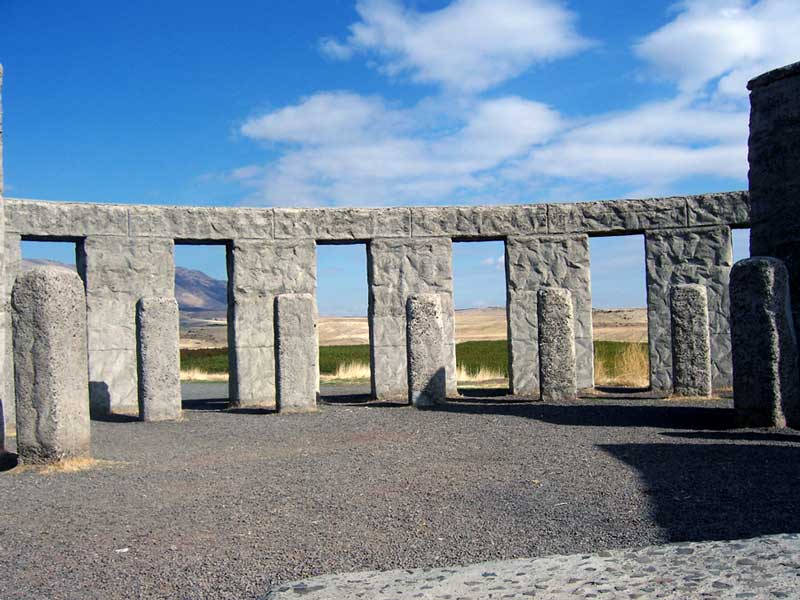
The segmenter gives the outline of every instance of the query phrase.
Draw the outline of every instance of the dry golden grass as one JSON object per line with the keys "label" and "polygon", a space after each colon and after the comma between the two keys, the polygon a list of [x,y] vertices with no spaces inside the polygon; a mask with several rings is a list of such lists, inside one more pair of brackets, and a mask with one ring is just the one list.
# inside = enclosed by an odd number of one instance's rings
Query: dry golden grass
{"label": "dry golden grass", "polygon": [[204,381],[223,382],[228,381],[228,373],[212,373],[200,370],[201,369],[182,369],[180,372],[180,380],[186,382],[199,382]]}
{"label": "dry golden grass", "polygon": [[350,362],[337,365],[336,373],[330,374],[322,374],[319,380],[323,383],[327,383],[337,381],[358,382],[369,381],[371,376],[370,365],[359,362]]}
{"label": "dry golden grass", "polygon": [[626,348],[616,357],[614,365],[607,364],[605,360],[595,355],[595,384],[601,386],[638,387],[643,388],[649,386],[649,359],[647,346],[638,344],[628,344]]}
{"label": "dry golden grass", "polygon": [[507,379],[503,373],[485,367],[481,367],[477,370],[468,370],[462,365],[458,365],[456,375],[458,384],[475,384],[492,382],[493,383],[507,381]]}
{"label": "dry golden grass", "polygon": [[119,462],[88,458],[72,458],[56,463],[44,465],[19,465],[10,472],[14,474],[27,473],[35,473],[45,475],[50,475],[64,473],[74,473],[101,468],[108,468],[123,464]]}

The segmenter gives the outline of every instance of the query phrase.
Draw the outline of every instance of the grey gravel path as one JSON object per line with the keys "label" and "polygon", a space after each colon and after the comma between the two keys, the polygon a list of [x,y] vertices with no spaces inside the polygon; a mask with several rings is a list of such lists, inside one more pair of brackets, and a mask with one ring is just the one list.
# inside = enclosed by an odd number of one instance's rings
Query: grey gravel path
{"label": "grey gravel path", "polygon": [[0,598],[260,598],[272,585],[327,573],[457,565],[492,560],[590,552],[671,542],[728,539],[800,531],[797,491],[800,487],[800,436],[790,431],[733,430],[730,401],[583,400],[564,404],[531,404],[479,397],[434,411],[343,402],[323,406],[317,414],[285,416],[267,412],[226,412],[213,400],[186,400],[184,422],[149,424],[123,418],[92,422],[93,455],[109,463],[89,471],[48,475],[12,470],[0,472]]}
{"label": "grey gravel path", "polygon": [[533,598],[556,600],[608,598],[619,599],[771,599],[800,597],[800,539],[796,533],[725,542],[690,543],[652,546],[637,550],[619,550],[590,554],[489,562],[463,567],[350,573],[318,577],[279,586],[266,596],[266,600],[380,600],[404,598],[427,600],[482,600],[486,599],[529,600]]}

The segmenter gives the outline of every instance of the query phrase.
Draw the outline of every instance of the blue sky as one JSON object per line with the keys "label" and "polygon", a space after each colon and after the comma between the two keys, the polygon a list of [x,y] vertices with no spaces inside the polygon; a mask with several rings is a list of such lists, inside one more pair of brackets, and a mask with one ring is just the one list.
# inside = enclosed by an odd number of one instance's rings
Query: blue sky
{"label": "blue sky", "polygon": [[[372,0],[184,2],[10,1],[0,3],[0,59],[5,67],[4,104],[6,196],[100,202],[214,205],[345,206],[551,202],[668,195],[746,188],[747,82],[755,74],[800,59],[800,4],[793,0],[689,0],[682,2],[515,0]],[[644,304],[641,238],[592,241],[593,292],[596,306],[632,306]],[[363,247],[322,249],[319,260],[321,312],[360,313],[366,302]],[[456,245],[454,264],[457,306],[503,303],[501,248],[490,244]],[[224,263],[216,251],[179,250],[178,263],[224,277]],[[739,235],[736,255],[746,254]]]}

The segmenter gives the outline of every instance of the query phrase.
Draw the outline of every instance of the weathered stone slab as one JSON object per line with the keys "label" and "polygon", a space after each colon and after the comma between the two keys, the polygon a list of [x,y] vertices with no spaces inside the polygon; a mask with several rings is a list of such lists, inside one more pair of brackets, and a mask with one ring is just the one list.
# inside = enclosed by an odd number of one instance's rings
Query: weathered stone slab
{"label": "weathered stone slab", "polygon": [[516,395],[539,396],[539,374],[537,306],[537,291],[543,287],[561,287],[569,290],[572,296],[576,353],[577,385],[579,389],[593,387],[593,375],[591,294],[588,237],[584,235],[561,235],[530,238],[508,238],[506,246],[507,293],[508,303],[507,307],[510,348],[509,362],[511,390]]}
{"label": "weathered stone slab", "polygon": [[375,239],[368,245],[369,310],[373,395],[380,400],[405,400],[408,396],[406,329],[406,302],[409,295],[421,293],[439,293],[442,308],[447,362],[447,394],[457,395],[455,371],[455,330],[452,291],[452,241],[447,238],[420,238],[411,240],[389,239]]}
{"label": "weathered stone slab", "polygon": [[247,407],[276,408],[274,326],[275,295],[289,293],[315,294],[316,286],[316,256],[314,240],[288,241],[236,240],[232,245],[229,256],[229,269],[231,280],[231,298],[228,305],[229,321],[229,351],[231,356],[230,399],[233,406],[243,408]]}
{"label": "weathered stone slab", "polygon": [[318,369],[316,310],[313,294],[279,294],[275,300],[276,367],[277,406],[279,412],[289,413],[298,412],[311,412],[316,410]]}
{"label": "weathered stone slab", "polygon": [[21,239],[18,234],[10,233],[5,233],[4,240],[4,275],[2,279],[3,286],[2,309],[5,331],[5,336],[3,340],[3,347],[4,361],[3,365],[2,398],[3,409],[5,417],[6,427],[12,427],[15,422],[15,394],[13,356],[13,344],[11,331],[12,321],[9,310],[10,306],[10,297],[13,285],[20,268],[21,258]]}
{"label": "weathered stone slab", "polygon": [[92,411],[99,415],[110,411],[135,414],[138,410],[136,363],[136,302],[143,296],[174,296],[174,271],[173,242],[169,239],[102,236],[89,236],[79,248],[78,268],[85,280],[88,325],[89,365]]}
{"label": "weathered stone slab", "polygon": [[448,237],[458,239],[474,239],[498,237],[509,235],[529,235],[547,232],[547,205],[536,205],[415,207],[411,209],[413,222],[412,235],[416,237]]}
{"label": "weathered stone slab", "polygon": [[179,316],[178,305],[175,299],[170,297],[148,297],[139,299],[137,306],[137,349],[139,414],[143,421],[179,420],[182,416],[180,377],[179,332]]}
{"label": "weathered stone slab", "polygon": [[538,292],[538,335],[540,386],[540,397],[542,401],[549,401],[575,399],[577,395],[576,378],[576,356],[572,297],[569,290],[561,288],[541,288]]}
{"label": "weathered stone slab", "polygon": [[636,200],[620,200],[548,205],[548,230],[549,234],[568,233],[620,234],[640,233],[651,229],[674,228],[686,227],[687,221],[687,212],[686,197],[670,197]]}
{"label": "weathered stone slab", "polygon": [[707,294],[705,286],[693,284],[680,284],[671,287],[671,317],[673,388],[674,394],[680,396],[710,396],[712,391],[711,378],[711,356]]}
{"label": "weathered stone slab", "polygon": [[90,435],[86,330],[86,311],[83,285],[77,274],[54,267],[37,267],[19,276],[13,288],[12,296],[17,416],[17,449],[21,463],[48,463],[90,454]]}
{"label": "weathered stone slab", "polygon": [[390,238],[395,237],[409,237],[411,233],[411,208],[350,208],[286,209],[275,209],[275,238],[280,239],[313,239],[321,241],[330,240],[366,240],[376,237]]}
{"label": "weathered stone slab", "polygon": [[445,344],[443,315],[439,294],[418,294],[410,296],[407,300],[407,320],[408,398],[410,404],[418,408],[430,407],[446,399],[447,386]]}
{"label": "weathered stone slab", "polygon": [[800,316],[800,221],[797,217],[800,200],[800,62],[761,75],[749,83],[751,108],[749,147],[749,182],[751,202],[751,256],[773,256],[783,261],[789,273],[790,290],[795,324]]}
{"label": "weathered stone slab", "polygon": [[273,239],[273,209],[265,208],[194,207],[188,206],[140,206],[128,207],[131,236],[170,238],[178,240],[209,241],[240,239]]}
{"label": "weathered stone slab", "polygon": [[750,196],[747,190],[718,193],[691,196],[687,196],[688,226],[725,225],[743,227],[749,226],[750,220]]}
{"label": "weathered stone slab", "polygon": [[733,269],[730,280],[733,361],[734,406],[739,420],[743,425],[752,427],[788,425],[800,429],[800,374],[798,370],[798,348],[791,313],[788,272],[783,262],[775,258],[757,257],[737,262]]}
{"label": "weathered stone slab", "polygon": [[93,235],[105,235],[128,236],[128,207],[123,205],[87,203],[51,202],[6,198],[6,230],[30,237],[77,238]]}
{"label": "weathered stone slab", "polygon": [[645,244],[648,308],[648,327],[651,385],[654,390],[668,394],[672,392],[672,341],[670,307],[670,286],[681,284],[698,284],[706,287],[707,291],[712,363],[712,385],[716,388],[730,387],[732,380],[732,371],[729,348],[730,328],[728,283],[732,264],[732,248],[730,228],[726,226],[689,228],[650,232],[645,235]]}

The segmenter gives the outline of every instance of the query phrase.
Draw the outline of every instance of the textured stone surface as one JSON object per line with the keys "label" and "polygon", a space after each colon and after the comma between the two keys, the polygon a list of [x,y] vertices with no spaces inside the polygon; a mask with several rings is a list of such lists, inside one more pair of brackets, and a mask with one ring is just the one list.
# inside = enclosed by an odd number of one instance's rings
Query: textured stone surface
{"label": "textured stone surface", "polygon": [[173,241],[168,239],[103,236],[89,236],[79,248],[78,269],[83,275],[86,286],[89,356],[90,393],[93,413],[100,414],[111,412],[137,413],[138,409],[136,363],[136,302],[143,296],[174,297],[174,274]]}
{"label": "textured stone surface", "polygon": [[409,403],[419,408],[429,407],[446,399],[447,388],[445,342],[443,317],[440,296],[436,294],[419,294],[408,297],[406,308],[407,316],[406,321],[407,325],[408,397]]}
{"label": "textured stone surface", "polygon": [[3,292],[2,303],[4,324],[6,333],[4,340],[4,352],[2,396],[3,408],[6,421],[6,427],[13,427],[15,420],[15,400],[13,354],[13,345],[11,332],[12,320],[9,310],[10,306],[10,297],[13,285],[20,268],[21,258],[21,242],[20,235],[6,232],[4,242],[4,263]]}
{"label": "textured stone surface", "polygon": [[667,598],[672,599],[707,598],[731,599],[750,598],[758,600],[799,597],[800,591],[797,575],[797,565],[800,560],[800,535],[784,534],[744,540],[673,544],[641,548],[606,551],[600,553],[488,562],[462,567],[346,573],[322,576],[278,586],[267,594],[267,600],[336,600],[416,598],[435,600],[503,598],[513,600],[536,598],[563,600],[599,598]]}
{"label": "textured stone surface", "polygon": [[672,285],[670,302],[673,375],[673,391],[676,396],[710,396],[712,391],[711,378],[711,356],[707,294],[705,286],[693,284]]}
{"label": "textured stone surface", "polygon": [[275,239],[304,239],[308,238],[318,240],[365,240],[377,237],[409,237],[411,233],[411,211],[407,208],[382,208],[378,209],[358,208],[312,209],[281,209],[275,209]]}
{"label": "textured stone surface", "polygon": [[732,380],[728,284],[732,262],[732,249],[730,227],[722,226],[648,232],[645,236],[645,244],[648,308],[648,327],[651,386],[657,391],[668,393],[672,392],[672,354],[670,304],[670,290],[672,285],[689,283],[704,285],[707,290],[712,359],[712,384],[715,388],[730,387]]}
{"label": "textured stone surface", "polygon": [[288,293],[314,294],[316,286],[316,256],[314,240],[288,241],[235,240],[228,257],[231,282],[231,297],[229,301],[229,346],[231,354],[230,399],[233,406],[272,408],[276,406],[274,334],[274,304],[276,295]]}
{"label": "textured stone surface", "polygon": [[772,256],[784,261],[789,273],[790,287],[795,324],[800,313],[800,221],[797,216],[800,199],[800,68],[795,64],[765,74],[753,80],[749,86],[751,103],[749,149],[749,181],[751,201],[751,256]]}
{"label": "textured stone surface", "polygon": [[273,238],[273,210],[266,208],[188,207],[130,206],[128,210],[131,236],[156,237],[164,237],[182,240],[209,241],[254,238]]}
{"label": "textured stone surface", "polygon": [[413,237],[446,237],[468,239],[474,239],[543,233],[547,233],[547,205],[537,205],[437,207],[416,207],[411,209],[413,225],[412,231]]}
{"label": "textured stone surface", "polygon": [[14,402],[5,395],[6,388],[5,381],[9,376],[6,361],[6,339],[8,335],[5,280],[4,269],[4,242],[5,226],[4,209],[5,205],[4,194],[3,149],[2,104],[2,90],[3,68],[0,64],[0,453],[4,448],[6,423],[11,421],[7,416],[6,407]]}
{"label": "textured stone surface", "polygon": [[550,234],[559,233],[639,233],[649,229],[685,227],[687,223],[687,197],[670,197],[638,200],[588,202],[571,204],[552,204],[548,206],[548,230]]}
{"label": "textured stone surface", "polygon": [[576,379],[576,363],[573,306],[571,293],[566,288],[541,288],[538,292],[537,301],[540,397],[542,401],[573,399],[577,396]]}
{"label": "textured stone surface", "polygon": [[53,267],[37,267],[19,276],[13,288],[12,296],[17,416],[17,451],[22,463],[41,463],[56,462],[66,458],[86,456],[90,454],[90,435],[86,330],[86,310],[83,285],[77,274]]}
{"label": "textured stone surface", "polygon": [[411,294],[436,293],[440,298],[444,330],[447,384],[447,394],[457,395],[455,372],[455,335],[452,287],[452,242],[445,237],[407,240],[389,239],[373,240],[368,246],[369,313],[373,387],[373,395],[380,400],[407,400],[408,394],[406,332],[406,301]]}
{"label": "textured stone surface", "polygon": [[279,294],[275,300],[276,371],[277,403],[278,412],[310,412],[316,410],[318,373],[316,310],[313,294]]}
{"label": "textured stone surface", "polygon": [[692,196],[687,197],[688,219],[688,226],[719,225],[724,225],[746,227],[750,222],[750,196],[747,190],[730,192],[716,193]]}
{"label": "textured stone surface", "polygon": [[128,236],[128,207],[124,205],[25,200],[7,198],[8,213],[6,225],[7,230],[29,237],[78,238],[93,235],[105,235]]}
{"label": "textured stone surface", "polygon": [[800,427],[800,374],[798,370],[798,351],[789,298],[789,276],[783,263],[779,259],[758,257],[737,262],[732,271],[730,284],[733,357],[734,404],[739,420],[746,426],[781,426],[786,423],[795,428]]}
{"label": "textured stone surface", "polygon": [[138,396],[140,418],[145,421],[179,420],[182,415],[180,376],[179,333],[179,314],[177,301],[170,297],[146,297],[138,300],[136,318],[137,334]]}
{"label": "textured stone surface", "polygon": [[507,307],[510,348],[509,362],[511,387],[514,394],[536,396],[539,392],[538,328],[537,317],[537,292],[542,287],[558,287],[568,289],[572,294],[576,352],[576,375],[578,388],[588,388],[593,386],[593,359],[590,274],[588,237],[584,235],[560,235],[529,238],[509,238],[506,243]]}

